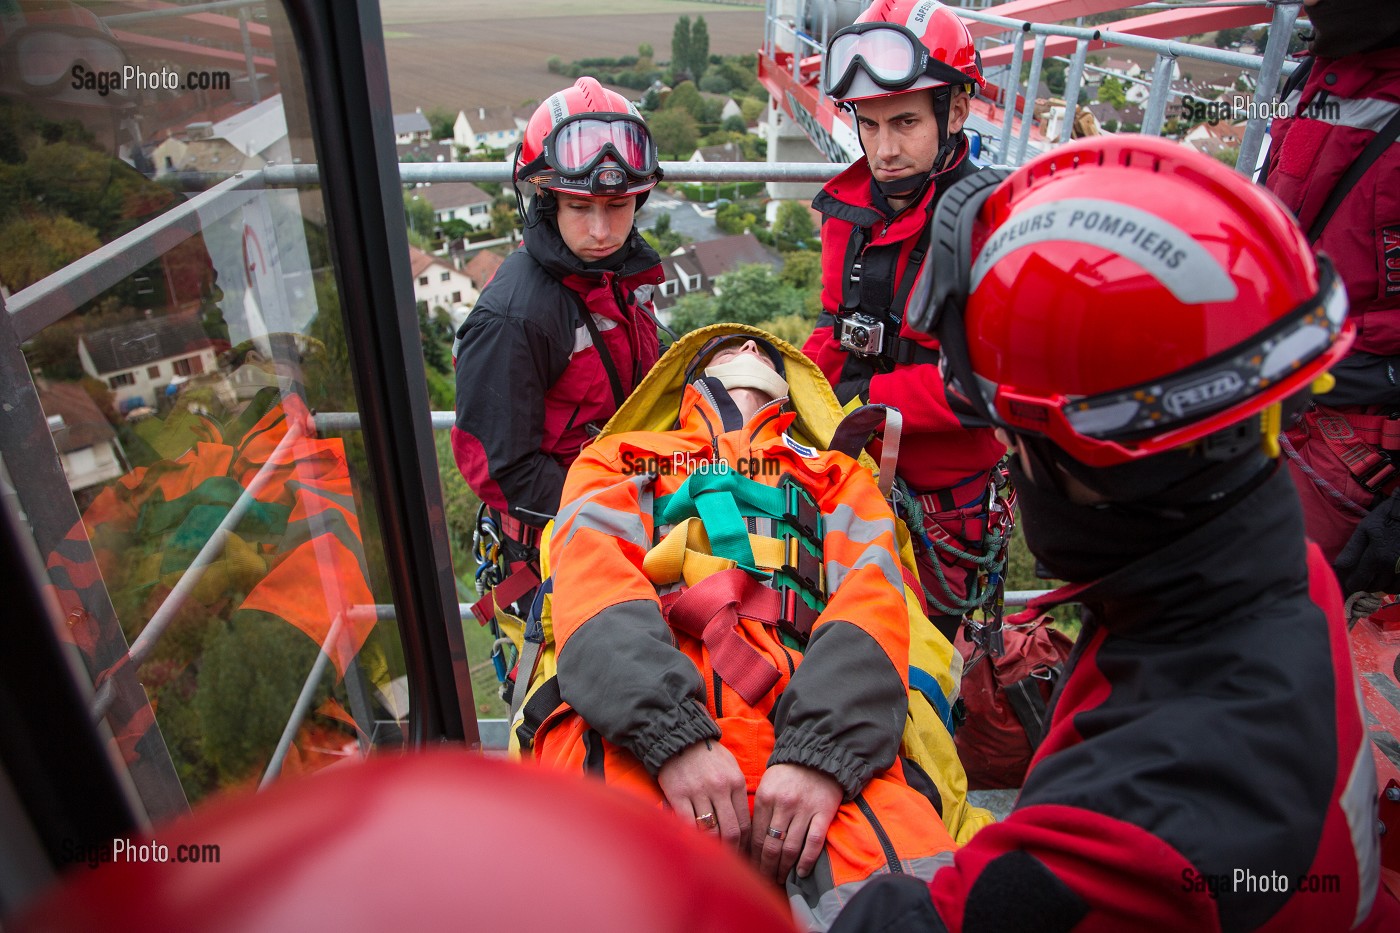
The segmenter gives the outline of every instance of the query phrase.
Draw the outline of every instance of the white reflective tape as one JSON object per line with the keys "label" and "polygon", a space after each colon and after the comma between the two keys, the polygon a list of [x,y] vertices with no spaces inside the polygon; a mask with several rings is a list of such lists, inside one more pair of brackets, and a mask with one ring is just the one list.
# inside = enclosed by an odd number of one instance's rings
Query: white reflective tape
{"label": "white reflective tape", "polygon": [[1017,249],[1042,242],[1067,241],[1094,245],[1131,261],[1153,276],[1180,301],[1188,304],[1234,300],[1238,289],[1225,268],[1186,232],[1153,213],[1115,202],[1092,198],[1071,198],[1042,204],[1023,212],[1004,224],[987,242],[973,266],[971,284],[973,290],[996,263]]}
{"label": "white reflective tape", "polygon": [[924,0],[912,7],[903,25],[910,29],[917,36],[922,36],[924,28],[927,24],[934,10],[942,4],[933,0]]}
{"label": "white reflective tape", "polygon": [[1400,108],[1400,103],[1378,99],[1366,98],[1353,100],[1322,94],[1315,95],[1306,106],[1301,106],[1301,92],[1295,91],[1285,99],[1286,111],[1294,117],[1314,120],[1336,126],[1379,132]]}
{"label": "white reflective tape", "polygon": [[[1374,760],[1367,742],[1363,742],[1358,751],[1350,774],[1339,800],[1350,834],[1359,882],[1358,902],[1350,927],[1355,928],[1370,914],[1380,879],[1380,845],[1376,831],[1378,790]],[[1355,683],[1358,708],[1364,709],[1360,699],[1359,683]]]}
{"label": "white reflective tape", "polygon": [[[581,323],[576,326],[575,333],[575,339],[571,355],[593,346],[593,340],[590,332],[585,324]],[[592,316],[600,334],[618,326],[616,321],[594,313]]]}

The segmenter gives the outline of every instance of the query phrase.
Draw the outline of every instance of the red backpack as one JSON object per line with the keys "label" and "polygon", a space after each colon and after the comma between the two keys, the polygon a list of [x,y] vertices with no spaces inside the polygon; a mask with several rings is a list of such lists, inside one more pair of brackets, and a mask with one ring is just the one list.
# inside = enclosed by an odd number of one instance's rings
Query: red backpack
{"label": "red backpack", "polygon": [[955,743],[967,774],[969,789],[1020,788],[1035,749],[1039,744],[1046,728],[1048,703],[1073,644],[1070,638],[1047,624],[1052,618],[1043,614],[1026,625],[1002,625],[1003,654],[992,659],[960,631],[955,642],[966,664],[960,692],[967,719],[957,728]]}

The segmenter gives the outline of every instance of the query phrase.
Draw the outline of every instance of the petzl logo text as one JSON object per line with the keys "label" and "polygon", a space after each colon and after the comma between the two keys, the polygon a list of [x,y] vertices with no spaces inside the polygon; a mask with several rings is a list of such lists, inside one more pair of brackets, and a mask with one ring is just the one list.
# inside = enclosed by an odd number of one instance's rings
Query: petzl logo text
{"label": "petzl logo text", "polygon": [[1168,412],[1179,418],[1200,410],[1215,407],[1228,400],[1239,392],[1244,386],[1244,381],[1234,370],[1212,375],[1204,379],[1171,390],[1164,396],[1163,405]]}

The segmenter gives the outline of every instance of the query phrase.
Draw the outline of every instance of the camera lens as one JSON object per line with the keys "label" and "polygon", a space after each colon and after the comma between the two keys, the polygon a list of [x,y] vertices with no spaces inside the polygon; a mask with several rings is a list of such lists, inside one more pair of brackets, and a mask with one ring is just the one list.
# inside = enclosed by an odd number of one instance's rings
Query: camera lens
{"label": "camera lens", "polygon": [[857,326],[852,329],[850,338],[851,344],[861,347],[866,346],[869,340],[869,332],[865,327]]}

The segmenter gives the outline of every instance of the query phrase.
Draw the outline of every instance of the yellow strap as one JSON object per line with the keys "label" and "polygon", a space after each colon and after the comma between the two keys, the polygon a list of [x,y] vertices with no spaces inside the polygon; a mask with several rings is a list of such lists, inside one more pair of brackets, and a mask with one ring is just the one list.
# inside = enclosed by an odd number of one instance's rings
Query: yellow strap
{"label": "yellow strap", "polygon": [[[699,517],[690,517],[675,525],[665,537],[645,555],[642,568],[649,581],[658,586],[674,584],[683,581],[690,587],[713,574],[736,567],[735,561],[710,554],[710,543]],[[777,569],[787,563],[787,553],[784,542],[780,539],[749,534],[749,540],[757,567],[767,570]]]}

